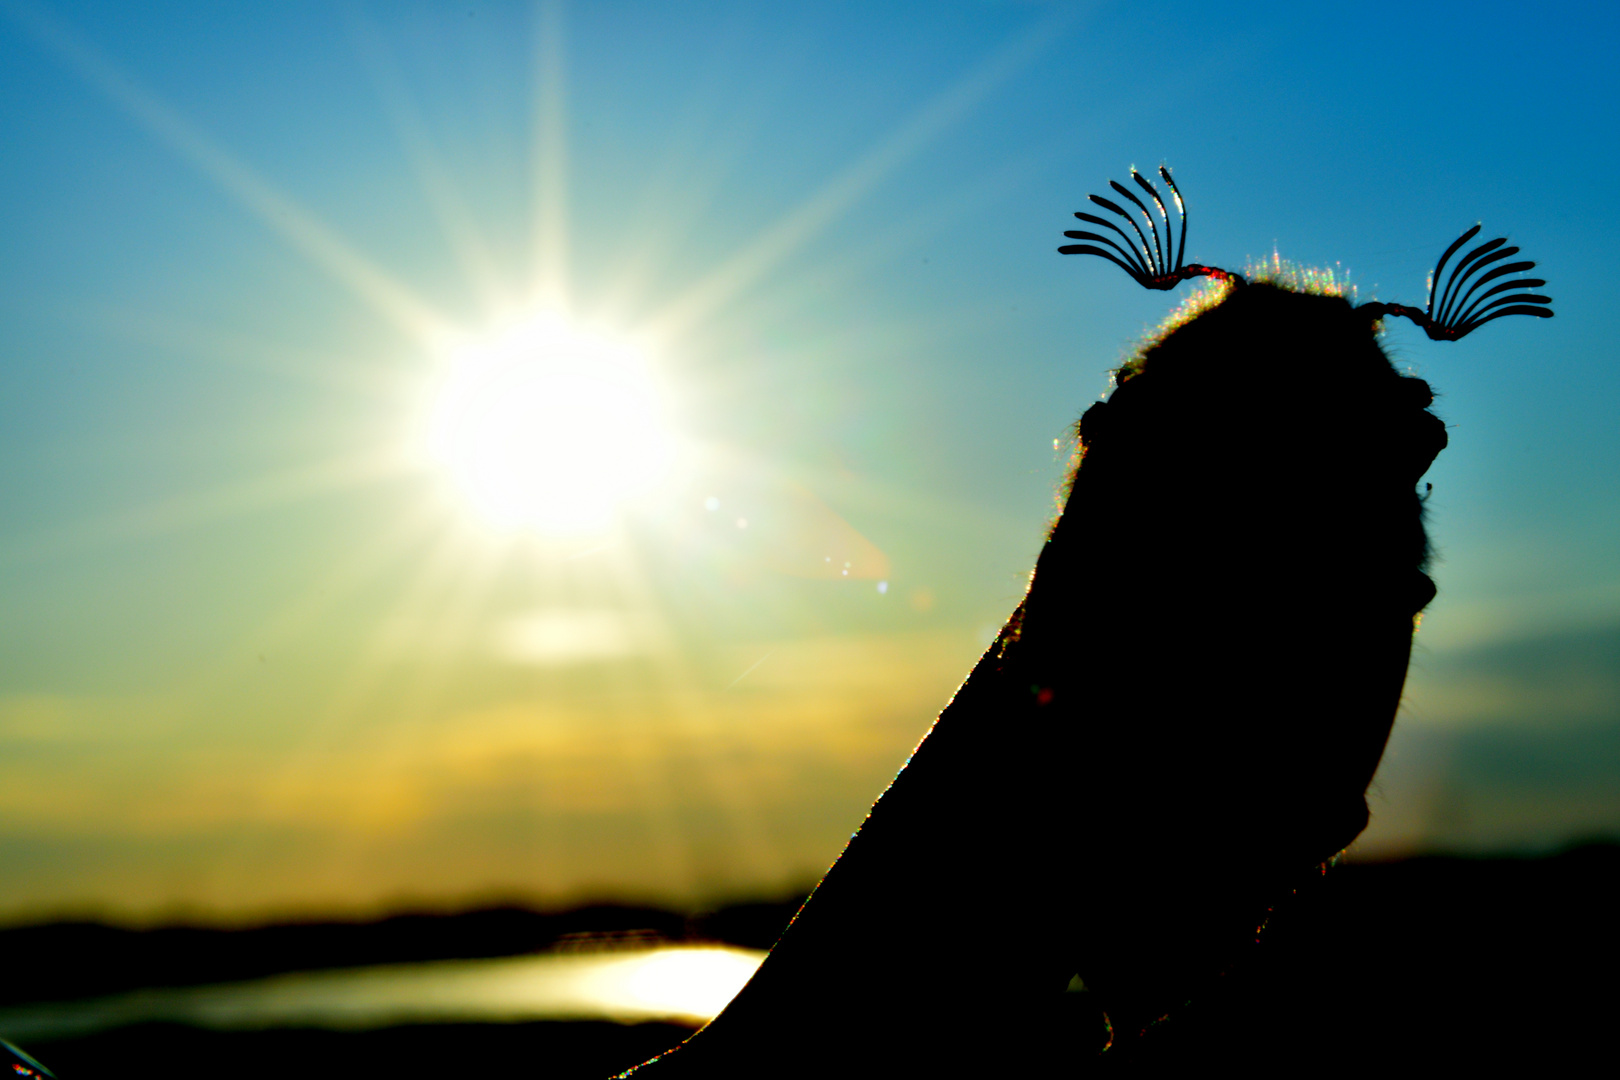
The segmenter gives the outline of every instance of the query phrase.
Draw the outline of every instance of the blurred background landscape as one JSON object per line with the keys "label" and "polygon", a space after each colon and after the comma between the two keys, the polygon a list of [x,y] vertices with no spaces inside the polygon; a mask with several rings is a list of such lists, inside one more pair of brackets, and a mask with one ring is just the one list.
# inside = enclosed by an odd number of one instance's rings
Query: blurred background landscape
{"label": "blurred background landscape", "polygon": [[[1468,936],[1453,903],[1502,928],[1566,887],[1609,896],[1620,812],[1620,331],[1610,278],[1620,17],[1606,5],[1424,5],[1177,7],[1015,2],[759,5],[715,3],[49,4],[5,1],[0,18],[0,883],[0,941],[40,972],[0,1005],[0,1033],[61,1063],[122,1031],[114,1057],[231,1029],[324,1031],[318,1012],[361,990],[302,983],[305,1005],[208,1021],[197,998],[110,998],[306,971],[518,957],[706,955],[721,986],[777,934],[1019,599],[1055,506],[1073,420],[1109,387],[1108,372],[1173,306],[1104,263],[1054,254],[1088,192],[1166,161],[1189,202],[1189,258],[1232,267],[1279,258],[1348,279],[1359,297],[1420,304],[1437,254],[1476,219],[1538,262],[1558,317],[1502,320],[1451,346],[1396,321],[1386,343],[1398,366],[1433,383],[1452,443],[1427,476],[1439,595],[1424,618],[1401,713],[1346,880],[1394,890]],[[385,1003],[361,1029],[432,1015],[437,1048],[507,1038],[537,1022],[592,1075],[669,1046],[708,1006],[580,990],[569,1010],[498,1015]],[[1278,633],[1311,634],[1311,611],[1278,611]],[[319,1040],[290,1053],[343,1056]]]}

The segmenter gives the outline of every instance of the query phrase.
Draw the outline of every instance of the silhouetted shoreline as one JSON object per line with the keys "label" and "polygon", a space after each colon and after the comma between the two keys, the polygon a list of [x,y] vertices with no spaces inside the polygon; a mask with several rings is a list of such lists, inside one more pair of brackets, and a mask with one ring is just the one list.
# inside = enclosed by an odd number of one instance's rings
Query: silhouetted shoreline
{"label": "silhouetted shoreline", "polygon": [[0,982],[0,1005],[87,998],[138,989],[232,982],[290,972],[442,960],[505,957],[562,948],[684,942],[711,942],[768,950],[809,890],[782,898],[738,903],[694,915],[648,906],[600,903],[552,913],[512,906],[448,914],[402,913],[370,921],[302,921],[240,929],[176,926],[140,930],[75,920],[0,930],[0,952],[16,970],[31,971],[31,978]]}
{"label": "silhouetted shoreline", "polygon": [[[1589,844],[1542,858],[1419,857],[1383,863],[1347,863],[1314,880],[1274,913],[1257,947],[1186,1007],[1154,1030],[1137,1059],[1115,1063],[1111,1071],[1176,1074],[1238,1060],[1263,1074],[1314,1060],[1333,1071],[1410,1059],[1491,1065],[1515,1060],[1545,1066],[1592,1052],[1607,1029],[1607,984],[1620,957],[1620,934],[1612,915],[1620,888],[1620,844]],[[367,923],[309,923],[241,930],[174,928],[140,931],[74,923],[0,930],[0,943],[15,973],[3,990],[7,1003],[69,999],[147,987],[219,982],[288,971],[438,959],[487,957],[627,941],[711,941],[766,949],[797,909],[799,896],[689,915],[647,907],[598,905],[553,914],[505,908],[443,916],[402,915]],[[217,1031],[166,1024],[144,1024],[25,1047],[66,1078],[114,1074],[137,1060],[163,1064],[165,1077],[405,1075],[447,1070],[485,1076],[603,1077],[678,1043],[691,1029],[667,1023],[535,1022],[506,1024],[423,1024],[358,1031],[295,1029]],[[963,926],[962,942],[1008,928]],[[1074,1023],[1093,1025],[1081,994]]]}

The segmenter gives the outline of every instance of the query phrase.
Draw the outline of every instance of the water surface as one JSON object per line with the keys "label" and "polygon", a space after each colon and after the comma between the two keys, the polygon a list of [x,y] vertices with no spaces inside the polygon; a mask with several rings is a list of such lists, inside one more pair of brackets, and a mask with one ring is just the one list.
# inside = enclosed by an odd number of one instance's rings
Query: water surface
{"label": "water surface", "polygon": [[58,1039],[142,1022],[173,1022],[220,1029],[299,1027],[354,1029],[416,1023],[600,1019],[623,1021],[668,1020],[698,1025],[715,1016],[741,988],[765,957],[763,952],[723,946],[669,946],[663,947],[545,954],[491,959],[441,961],[286,974],[235,983],[144,990],[94,999],[23,1006],[0,1010],[0,1034],[15,1041]]}

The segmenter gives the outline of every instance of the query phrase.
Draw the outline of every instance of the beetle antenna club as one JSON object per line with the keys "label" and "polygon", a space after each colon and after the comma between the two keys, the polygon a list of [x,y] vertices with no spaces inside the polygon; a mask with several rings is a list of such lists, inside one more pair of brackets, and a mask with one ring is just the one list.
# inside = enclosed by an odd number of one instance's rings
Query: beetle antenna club
{"label": "beetle antenna club", "polygon": [[[1458,237],[1441,256],[1430,278],[1429,298],[1424,309],[1394,303],[1370,302],[1356,308],[1374,321],[1389,315],[1405,317],[1422,327],[1432,340],[1456,341],[1486,323],[1508,314],[1552,318],[1551,298],[1531,291],[1546,286],[1544,279],[1513,277],[1479,293],[1482,285],[1535,268],[1533,260],[1499,263],[1521,252],[1502,236],[1475,247],[1445,271],[1453,256],[1482,230],[1478,223]],[[1135,194],[1118,182],[1110,181],[1111,188],[1138,209],[1152,236],[1151,245],[1134,215],[1110,199],[1093,194],[1089,200],[1125,220],[1135,235],[1135,240],[1111,220],[1084,212],[1076,212],[1075,217],[1111,230],[1124,244],[1092,231],[1066,230],[1065,237],[1088,242],[1059,247],[1061,254],[1088,254],[1102,257],[1120,267],[1145,289],[1169,290],[1188,278],[1205,276],[1237,285],[1247,284],[1243,276],[1220,268],[1185,263],[1187,217],[1184,201],[1168,169],[1161,164],[1158,171],[1171,192],[1180,220],[1179,246],[1165,204],[1157,188],[1132,168],[1131,178],[1151,198],[1158,212],[1157,218]],[[1165,226],[1161,241],[1159,223]]]}
{"label": "beetle antenna club", "polygon": [[[1148,289],[1170,290],[1182,281],[1194,277],[1205,276],[1242,285],[1246,281],[1241,275],[1218,268],[1195,264],[1185,265],[1187,218],[1185,203],[1167,167],[1161,165],[1157,171],[1171,192],[1180,222],[1178,243],[1164,202],[1157,188],[1133,168],[1130,177],[1152,200],[1158,212],[1157,218],[1135,194],[1118,182],[1110,180],[1110,186],[1139,210],[1153,237],[1151,246],[1134,216],[1114,201],[1095,194],[1089,196],[1091,201],[1125,220],[1136,235],[1135,243],[1115,222],[1086,212],[1075,212],[1077,218],[1109,229],[1124,242],[1124,247],[1109,237],[1093,232],[1076,230],[1064,232],[1067,237],[1091,242],[1060,247],[1060,253],[1098,255],[1118,265],[1139,284]],[[1164,240],[1161,245],[1158,224],[1164,224]]]}

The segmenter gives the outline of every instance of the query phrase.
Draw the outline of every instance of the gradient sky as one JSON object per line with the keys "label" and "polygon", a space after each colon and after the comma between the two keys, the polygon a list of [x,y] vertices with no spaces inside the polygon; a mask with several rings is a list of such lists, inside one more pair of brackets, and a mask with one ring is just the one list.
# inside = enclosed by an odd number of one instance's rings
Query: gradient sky
{"label": "gradient sky", "polygon": [[[1620,831],[1620,321],[1613,299],[1619,16],[1611,5],[744,4],[36,4],[3,2],[0,14],[0,920],[84,911],[144,921],[610,896],[693,902],[799,887],[823,870],[1019,596],[1054,508],[1068,424],[1108,387],[1107,370],[1173,306],[1101,261],[1054,254],[1087,192],[1167,161],[1191,206],[1190,258],[1235,267],[1273,256],[1349,274],[1361,297],[1422,303],[1426,273],[1448,242],[1477,219],[1537,260],[1558,318],[1499,320],[1459,345],[1436,345],[1402,322],[1387,333],[1396,363],[1434,383],[1453,441],[1429,475],[1440,595],[1423,622],[1406,700],[1359,853],[1540,848]],[[421,449],[451,348],[542,312],[641,349],[665,396],[680,462],[609,529],[564,536],[492,528]],[[1279,612],[1279,633],[1311,633],[1310,611]]]}

